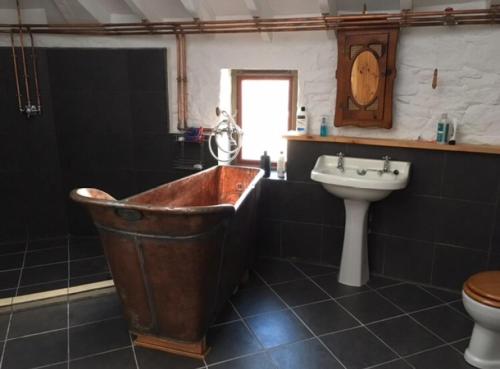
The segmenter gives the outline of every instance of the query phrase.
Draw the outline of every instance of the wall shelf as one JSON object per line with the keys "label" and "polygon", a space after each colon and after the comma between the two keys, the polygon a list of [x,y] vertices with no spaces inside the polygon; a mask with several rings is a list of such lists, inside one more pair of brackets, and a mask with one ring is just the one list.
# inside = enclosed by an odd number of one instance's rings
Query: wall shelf
{"label": "wall shelf", "polygon": [[437,144],[436,142],[416,140],[390,139],[370,138],[339,136],[328,136],[324,137],[316,135],[303,135],[303,136],[291,134],[288,134],[283,137],[290,141],[325,142],[340,143],[375,146],[394,147],[433,150],[439,151],[462,152],[492,154],[500,154],[500,146],[490,145],[483,145],[463,144],[451,145]]}

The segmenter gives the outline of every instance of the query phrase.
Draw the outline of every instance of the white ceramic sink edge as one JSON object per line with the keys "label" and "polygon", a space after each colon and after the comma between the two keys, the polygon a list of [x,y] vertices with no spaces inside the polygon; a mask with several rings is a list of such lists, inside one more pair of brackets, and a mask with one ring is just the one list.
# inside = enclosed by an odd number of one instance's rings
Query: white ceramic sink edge
{"label": "white ceramic sink edge", "polygon": [[[344,170],[337,169],[338,160],[338,156],[321,155],[318,159],[311,173],[311,179],[322,183],[327,184],[366,189],[395,190],[406,188],[408,182],[411,163],[400,161],[390,161],[390,172],[382,172],[384,164],[383,160],[344,157]],[[398,174],[394,174],[395,169]]]}

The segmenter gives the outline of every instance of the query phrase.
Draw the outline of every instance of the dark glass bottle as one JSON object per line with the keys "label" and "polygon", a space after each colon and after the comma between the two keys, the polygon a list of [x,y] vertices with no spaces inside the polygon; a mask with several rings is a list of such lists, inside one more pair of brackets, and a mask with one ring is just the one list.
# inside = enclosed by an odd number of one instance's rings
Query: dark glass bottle
{"label": "dark glass bottle", "polygon": [[270,158],[267,154],[267,151],[264,151],[264,154],[261,156],[260,161],[260,168],[264,170],[264,178],[268,178],[270,176],[271,168],[271,163]]}

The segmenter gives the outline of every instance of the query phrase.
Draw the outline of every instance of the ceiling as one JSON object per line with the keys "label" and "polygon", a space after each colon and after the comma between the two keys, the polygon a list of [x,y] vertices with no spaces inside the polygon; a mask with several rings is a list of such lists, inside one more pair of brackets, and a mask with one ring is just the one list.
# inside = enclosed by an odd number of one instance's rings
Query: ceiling
{"label": "ceiling", "polygon": [[[111,23],[149,21],[184,21],[198,18],[202,20],[241,19],[257,16],[263,18],[268,18],[298,16],[317,16],[321,14],[329,14],[360,13],[365,2],[368,12],[398,12],[402,9],[410,8],[416,11],[425,10],[441,10],[450,6],[456,9],[477,9],[489,7],[492,3],[499,4],[499,0],[334,0],[19,0],[21,5],[22,23]],[[16,0],[0,0],[0,23],[17,23]]]}

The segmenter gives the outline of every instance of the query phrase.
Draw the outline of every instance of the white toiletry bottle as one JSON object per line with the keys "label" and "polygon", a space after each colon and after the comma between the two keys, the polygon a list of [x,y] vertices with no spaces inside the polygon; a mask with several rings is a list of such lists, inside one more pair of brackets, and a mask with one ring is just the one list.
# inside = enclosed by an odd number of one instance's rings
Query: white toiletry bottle
{"label": "white toiletry bottle", "polygon": [[285,170],[286,172],[285,163],[285,158],[283,152],[284,151],[281,151],[277,162],[277,170],[278,178],[285,178]]}
{"label": "white toiletry bottle", "polygon": [[299,113],[297,114],[296,125],[296,130],[297,134],[302,135],[307,135],[308,133],[308,121],[306,111],[306,109],[303,105],[300,109]]}

